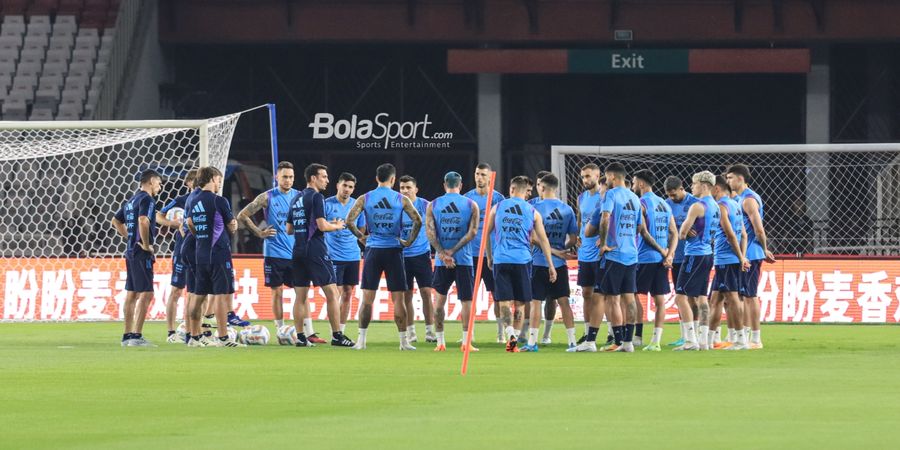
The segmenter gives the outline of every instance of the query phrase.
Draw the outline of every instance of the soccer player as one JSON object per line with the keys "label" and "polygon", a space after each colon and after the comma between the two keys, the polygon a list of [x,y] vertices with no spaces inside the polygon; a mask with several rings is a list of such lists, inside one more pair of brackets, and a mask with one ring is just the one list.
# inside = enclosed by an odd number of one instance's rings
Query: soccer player
{"label": "soccer player", "polygon": [[[263,240],[265,286],[271,288],[271,304],[276,330],[284,326],[283,297],[284,287],[293,288],[292,277],[292,253],[294,246],[294,237],[286,231],[287,216],[293,199],[297,196],[299,191],[293,188],[295,177],[293,164],[287,161],[283,161],[278,164],[276,172],[277,187],[260,194],[239,212],[237,217],[238,221],[254,235]],[[264,211],[266,227],[261,230],[253,218],[260,209]],[[311,331],[311,318],[310,328],[306,329],[310,340],[316,343],[321,343],[325,340],[318,339]]]}
{"label": "soccer player", "polygon": [[[346,220],[350,231],[359,239],[365,242],[366,248],[362,277],[363,303],[360,314],[359,327],[359,338],[354,348],[358,350],[366,349],[366,336],[372,313],[372,307],[382,274],[384,274],[394,309],[394,319],[398,330],[401,350],[415,350],[408,340],[404,295],[406,288],[405,270],[402,249],[410,246],[417,239],[422,223],[421,218],[410,200],[392,188],[396,182],[396,168],[390,164],[382,164],[376,170],[377,188],[358,198],[350,211]],[[401,224],[403,212],[407,214],[413,222],[407,239],[401,239]],[[364,235],[356,225],[359,214],[365,214],[368,235]]]}
{"label": "soccer player", "polygon": [[[226,199],[216,194],[220,189],[223,176],[217,168],[205,167],[199,170],[197,177],[197,186],[203,190],[194,197],[187,221],[188,227],[195,236],[196,256],[195,268],[196,296],[210,296],[215,309],[218,339],[214,345],[222,347],[238,347],[244,346],[229,338],[227,330],[231,297],[234,292],[234,275],[231,254],[231,236],[237,231],[237,222],[233,215],[230,205]],[[196,322],[200,320],[204,301],[198,298],[191,313],[192,320]],[[199,336],[194,335],[194,339],[199,341]]]}
{"label": "soccer player", "polygon": [[578,276],[577,283],[581,287],[583,296],[584,332],[577,344],[585,342],[590,324],[590,315],[595,301],[602,301],[599,294],[594,292],[594,286],[600,282],[597,278],[600,258],[597,237],[585,237],[585,230],[595,209],[602,205],[602,201],[606,190],[605,179],[601,179],[599,166],[593,163],[588,163],[581,169],[581,177],[584,190],[578,197],[576,210],[580,239],[578,247]]}
{"label": "soccer player", "polygon": [[[531,243],[533,239],[537,242],[543,253],[547,266],[549,283],[555,282],[557,277],[548,241],[540,214],[524,200],[532,180],[524,176],[516,176],[510,182],[510,198],[502,201],[493,207],[488,217],[484,232],[490,233],[491,240],[488,249],[488,261],[492,263],[495,275],[496,300],[501,303],[501,311],[510,311],[502,308],[512,301],[516,302],[517,312],[523,309],[526,302],[531,302],[531,323],[540,323],[541,308],[540,301],[534,301],[531,289]],[[507,352],[519,352],[517,345],[517,336],[521,337],[522,317],[517,313],[512,324],[510,316],[508,312],[503,318],[509,338],[506,347]],[[533,352],[536,348],[538,328],[529,328],[527,349]]]}
{"label": "soccer player", "polygon": [[[420,232],[414,242],[408,247],[403,249],[407,288],[404,295],[404,299],[407,313],[407,330],[409,342],[416,342],[417,338],[415,330],[415,317],[413,303],[413,292],[414,282],[418,284],[426,328],[426,342],[436,342],[433,323],[434,317],[432,298],[432,287],[433,271],[429,241],[425,233]],[[409,199],[419,213],[420,218],[424,218],[429,201],[417,196],[418,191],[417,182],[412,176],[404,175],[399,180],[400,193]],[[402,225],[402,237],[407,240],[412,227],[412,220],[404,213]]]}
{"label": "soccer player", "polygon": [[[435,305],[436,346],[434,351],[441,352],[446,350],[446,345],[444,328],[445,307],[450,286],[456,284],[457,296],[462,306],[461,316],[463,335],[467,332],[474,291],[474,273],[472,263],[471,247],[467,244],[477,235],[479,212],[477,204],[472,200],[460,195],[462,184],[462,176],[456,172],[448,172],[444,177],[444,189],[446,193],[429,204],[426,210],[426,234],[435,251],[434,289],[437,294],[437,301]],[[473,344],[470,351],[479,351]]]}
{"label": "soccer player", "polygon": [[[669,206],[675,219],[676,227],[679,231],[685,219],[691,206],[699,200],[691,194],[686,192],[681,179],[674,176],[669,176],[665,181],[664,186],[667,198],[666,202]],[[679,239],[678,244],[672,266],[672,283],[677,285],[681,266],[684,260],[685,241]],[[667,345],[678,347],[684,345],[684,338],[687,332],[682,325],[680,339]],[[691,302],[690,306],[692,313],[692,317],[698,317],[697,305]],[[698,329],[699,323],[694,321],[694,329]],[[685,323],[682,317],[681,324]]]}
{"label": "soccer player", "polygon": [[[706,295],[709,284],[709,275],[713,265],[712,241],[720,226],[720,209],[711,195],[715,184],[715,175],[708,171],[701,171],[692,176],[692,192],[699,200],[689,208],[688,214],[680,229],[680,238],[686,240],[685,251],[685,261],[681,266],[676,287],[676,301],[683,324],[686,328],[685,344],[674,350],[708,350],[709,306]],[[693,323],[693,313],[688,302],[689,297],[694,297],[698,307],[699,317],[699,330],[695,329]]]}
{"label": "soccer player", "polygon": [[[602,207],[594,211],[586,235],[590,237],[596,235],[606,238],[604,244],[600,251],[601,257],[605,257],[605,267],[596,289],[605,297],[605,307],[609,321],[612,325],[615,342],[603,347],[603,351],[633,352],[633,336],[637,315],[635,300],[636,286],[636,273],[638,258],[637,237],[643,224],[639,198],[625,186],[626,172],[622,163],[612,162],[604,169],[608,188]],[[586,342],[566,351],[597,352],[596,339],[603,313],[604,306],[595,304],[591,316],[591,324]]]}
{"label": "soccer player", "polygon": [[[543,199],[542,185],[540,183],[541,178],[552,172],[542,170],[537,172],[533,187],[529,186],[526,196],[528,204],[533,206]],[[545,317],[555,317],[556,310],[554,301],[545,301],[543,305]],[[526,302],[524,306],[523,315],[524,319],[523,330],[530,328],[530,302]],[[552,326],[552,320],[548,320],[547,325]],[[537,250],[532,246],[532,255]],[[532,197],[533,191],[536,191],[536,196]],[[547,344],[551,343],[548,338],[548,342],[543,342]],[[553,305],[548,309],[548,305]],[[547,336],[550,336],[548,331]]]}
{"label": "soccer player", "polygon": [[[168,220],[165,215],[174,208],[180,208],[183,212],[187,198],[192,190],[197,171],[191,169],[186,175],[184,183],[189,193],[174,198],[157,213],[155,219],[157,224],[174,229],[175,240],[172,249],[172,273],[170,283],[172,288],[166,304],[166,317],[168,329],[167,343],[178,343],[175,329],[176,325],[177,308],[178,300],[181,296],[186,284],[185,275],[185,264],[181,257],[181,247],[184,237],[183,231],[184,217]],[[185,303],[185,309],[188,301],[186,296]],[[189,314],[184,314],[186,320]]]}
{"label": "soccer player", "polygon": [[[713,315],[710,321],[710,330],[718,330],[722,312],[721,303],[727,303],[729,322],[733,324],[736,333],[734,345],[729,347],[735,350],[743,350],[748,348],[741,324],[743,312],[743,306],[739,294],[743,270],[750,269],[750,263],[745,256],[747,245],[747,234],[743,224],[743,214],[740,205],[729,196],[731,191],[724,176],[718,175],[713,193],[720,212],[720,226],[715,236],[714,255],[715,273],[711,289]],[[709,348],[716,348],[711,335],[709,339]]]}
{"label": "soccer player", "polygon": [[142,336],[142,330],[148,308],[153,296],[153,265],[155,260],[154,241],[156,230],[154,210],[155,206],[154,197],[161,191],[161,176],[153,170],[147,170],[141,173],[140,188],[115,214],[111,222],[116,231],[127,240],[125,254],[126,270],[127,274],[125,286],[126,294],[124,305],[125,330],[121,342],[121,346],[149,347],[153,345]]}
{"label": "soccer player", "polygon": [[[665,297],[670,291],[668,272],[672,265],[678,241],[677,237],[678,233],[672,212],[668,204],[653,192],[653,186],[656,181],[655,175],[652,171],[645,169],[633,173],[633,190],[639,195],[645,227],[641,227],[638,249],[637,288],[639,293],[648,294],[648,299],[653,298],[655,311],[654,329],[650,344],[643,349],[649,351],[661,351],[660,345],[665,317]],[[636,326],[636,337],[642,337],[643,319],[643,310],[637,302],[639,321]]]}
{"label": "soccer player", "polygon": [[757,292],[762,260],[771,263],[775,262],[774,256],[767,246],[767,236],[763,225],[764,213],[764,205],[759,195],[748,187],[750,176],[749,167],[743,164],[736,164],[727,168],[726,173],[727,181],[736,195],[735,200],[742,206],[744,219],[744,227],[748,235],[747,258],[750,262],[750,267],[743,275],[741,295],[744,300],[745,315],[744,332],[749,326],[751,335],[749,349],[760,349],[764,347],[761,341],[760,318],[760,306]]}
{"label": "soccer player", "polygon": [[[486,212],[506,198],[494,189],[492,196],[491,205],[487,205],[487,196],[492,168],[488,163],[479,163],[474,173],[475,188],[467,192],[464,196],[476,202],[480,214],[478,230],[474,239],[469,242],[469,249],[473,257],[472,267],[477,268],[479,252],[485,220]],[[497,323],[497,343],[506,342],[503,335],[505,329],[501,317],[511,316],[511,312],[502,310],[503,306],[508,308],[508,305],[501,306],[494,295],[494,312]],[[492,268],[486,262],[486,255],[483,262],[482,279],[486,289],[490,295],[494,294],[495,286]]]}
{"label": "soccer player", "polygon": [[[356,237],[347,229],[325,233],[325,239],[330,257],[335,268],[336,282],[341,295],[340,308],[340,332],[344,332],[350,312],[355,291],[360,279],[360,248]],[[337,195],[325,199],[325,213],[327,222],[333,222],[338,219],[344,220],[347,216],[356,199],[351,197],[354,191],[357,180],[353,174],[345,172],[339,176],[337,184]],[[357,220],[356,227],[364,232],[365,228],[365,215],[360,215]]]}
{"label": "soccer player", "polygon": [[345,229],[344,219],[337,219],[333,222],[327,222],[325,214],[325,200],[321,192],[326,189],[329,181],[326,166],[314,163],[305,168],[304,176],[308,186],[292,200],[286,219],[286,231],[294,236],[294,245],[292,255],[292,277],[296,297],[293,309],[294,324],[297,338],[295,345],[299,347],[309,347],[314,345],[303,332],[303,321],[307,319],[309,284],[321,288],[326,298],[326,305],[332,333],[331,346],[351,347],[355,344],[340,331],[340,307],[334,267],[328,253],[324,234]]}
{"label": "soccer player", "polygon": [[[194,234],[190,229],[186,221],[192,209],[198,195],[204,191],[196,185],[196,175],[194,188],[185,200],[185,221],[181,228],[184,235],[180,250],[181,256],[184,266],[185,287],[187,292],[187,299],[185,311],[185,317],[186,331],[185,344],[192,347],[211,346],[217,344],[210,338],[211,330],[208,338],[202,329],[203,325],[200,320],[195,322],[192,316],[195,305],[199,302],[206,303],[206,296],[196,296],[196,239]],[[199,340],[194,341],[193,336],[200,336]]]}
{"label": "soccer player", "polygon": [[[576,344],[574,318],[569,302],[569,283],[567,259],[571,256],[567,249],[575,247],[578,237],[578,229],[573,209],[558,199],[559,180],[554,174],[547,174],[541,178],[539,191],[543,199],[534,205],[535,210],[540,214],[552,253],[552,260],[557,277],[552,283],[549,279],[549,270],[543,250],[539,247],[534,248],[532,264],[533,272],[531,281],[532,289],[532,305],[539,302],[557,303],[562,311],[562,317],[566,328],[568,347],[572,349]],[[538,329],[532,327],[529,331],[529,345],[522,348],[522,351],[537,351],[537,347],[531,345],[531,331]],[[545,320],[550,324],[554,320],[555,308],[552,315],[545,315]],[[544,342],[549,340],[548,332],[549,328],[545,325]],[[543,308],[546,314],[548,308]]]}

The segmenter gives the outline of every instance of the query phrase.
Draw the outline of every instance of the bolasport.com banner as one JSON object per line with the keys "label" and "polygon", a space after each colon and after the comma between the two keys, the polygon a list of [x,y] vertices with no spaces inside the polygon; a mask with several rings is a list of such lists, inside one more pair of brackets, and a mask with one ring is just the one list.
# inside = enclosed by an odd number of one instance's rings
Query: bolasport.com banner
{"label": "bolasport.com banner", "polygon": [[[900,323],[900,260],[817,259],[813,260],[786,260],[763,265],[759,290],[763,322],[797,323]],[[125,271],[124,260],[107,258],[38,259],[17,258],[0,258],[0,291],[4,295],[0,305],[0,321],[78,321],[121,320],[124,297]],[[246,319],[272,320],[270,290],[264,286],[262,258],[235,258],[235,290],[233,306],[237,314]],[[170,285],[171,260],[159,259],[155,265],[155,293],[148,312],[148,320],[164,320],[166,301],[172,289]],[[373,307],[373,320],[392,320],[394,311],[383,279]],[[570,301],[577,319],[583,318],[581,288],[577,286],[577,261],[569,261]],[[492,299],[482,285],[476,309],[476,320],[494,320]],[[326,319],[325,297],[319,289],[310,290],[310,314],[315,319]],[[450,289],[447,320],[459,320],[461,309],[455,291]],[[676,321],[678,317],[673,295],[668,295],[665,303],[667,320]],[[295,294],[286,288],[284,298],[285,319],[290,319]],[[647,308],[646,296],[639,296],[645,307],[645,320],[652,320],[655,311],[652,304]],[[421,301],[416,291],[416,319],[423,320]],[[359,309],[359,290],[350,313],[356,319]],[[184,312],[179,308],[179,319]]]}

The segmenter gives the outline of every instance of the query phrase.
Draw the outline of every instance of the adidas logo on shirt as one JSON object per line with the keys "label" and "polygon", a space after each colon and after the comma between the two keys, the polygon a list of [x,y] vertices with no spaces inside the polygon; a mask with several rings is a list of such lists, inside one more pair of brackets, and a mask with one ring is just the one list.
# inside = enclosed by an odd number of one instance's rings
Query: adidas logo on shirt
{"label": "adidas logo on shirt", "polygon": [[514,214],[518,215],[523,216],[524,214],[520,206],[520,205],[517,204],[512,207],[505,210],[506,213],[510,214]]}
{"label": "adidas logo on shirt", "polygon": [[623,210],[630,211],[636,211],[636,209],[632,201],[628,201],[623,208]]}
{"label": "adidas logo on shirt", "polygon": [[374,208],[379,209],[391,209],[391,205],[390,204],[387,200],[386,198],[382,198],[374,207]]}
{"label": "adidas logo on shirt", "polygon": [[665,213],[666,211],[666,209],[663,203],[658,203],[655,209],[656,212]]}
{"label": "adidas logo on shirt", "polygon": [[202,203],[198,203],[192,208],[192,212],[195,213],[205,213],[205,210]]}
{"label": "adidas logo on shirt", "polygon": [[562,221],[563,219],[562,215],[558,209],[558,208],[552,211],[548,218],[548,219]]}
{"label": "adidas logo on shirt", "polygon": [[442,213],[447,214],[454,213],[458,213],[460,212],[458,208],[455,203],[451,203],[443,209],[441,211]]}

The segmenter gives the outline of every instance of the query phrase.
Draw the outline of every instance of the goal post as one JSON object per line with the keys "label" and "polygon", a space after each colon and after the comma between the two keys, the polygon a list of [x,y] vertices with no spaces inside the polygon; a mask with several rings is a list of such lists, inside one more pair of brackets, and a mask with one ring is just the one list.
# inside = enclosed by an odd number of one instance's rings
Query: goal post
{"label": "goal post", "polygon": [[586,163],[595,163],[602,168],[611,161],[623,162],[629,174],[640,169],[651,169],[659,181],[654,190],[663,197],[663,180],[670,175],[680,178],[689,192],[691,174],[704,170],[721,173],[731,164],[744,163],[751,167],[750,186],[761,195],[765,204],[765,224],[770,247],[775,253],[790,254],[861,255],[888,256],[900,254],[900,143],[867,143],[863,144],[832,144],[685,146],[551,146],[551,169],[561,177],[560,196],[573,205],[582,189],[579,171]]}

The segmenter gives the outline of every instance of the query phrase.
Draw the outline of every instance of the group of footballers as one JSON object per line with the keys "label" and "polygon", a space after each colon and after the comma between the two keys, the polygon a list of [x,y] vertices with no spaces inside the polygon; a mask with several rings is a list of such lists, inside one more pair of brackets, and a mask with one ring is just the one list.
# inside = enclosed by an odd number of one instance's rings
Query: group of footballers
{"label": "group of footballers", "polygon": [[[239,223],[263,241],[265,285],[271,289],[276,328],[284,328],[283,288],[294,289],[292,342],[300,348],[328,343],[316,335],[308,311],[309,286],[319,287],[325,294],[332,346],[365,349],[373,302],[383,278],[390,293],[401,350],[415,350],[413,287],[418,284],[426,327],[425,341],[435,343],[435,351],[446,351],[444,324],[448,291],[454,284],[462,309],[462,335],[466,335],[475,287],[475,267],[482,264],[482,279],[494,302],[498,340],[510,352],[537,352],[542,312],[546,318],[542,343],[550,343],[550,331],[559,305],[570,352],[631,351],[643,344],[643,313],[637,293],[653,299],[656,312],[652,338],[644,350],[660,351],[670,270],[674,282],[682,335],[674,350],[761,349],[757,288],[762,261],[775,261],[767,247],[761,198],[748,187],[749,167],[736,163],[719,176],[707,171],[693,174],[690,195],[676,176],[664,180],[666,200],[654,193],[657,176],[647,169],[628,175],[623,165],[614,161],[603,169],[592,163],[581,168],[582,191],[574,208],[558,198],[559,178],[550,172],[539,172],[536,182],[522,175],[510,179],[509,198],[489,188],[492,167],[482,162],[474,170],[475,188],[463,194],[462,175],[449,171],[443,178],[444,195],[430,202],[418,196],[417,180],[406,174],[398,179],[395,167],[385,163],[376,169],[377,188],[353,199],[357,177],[349,173],[339,174],[335,196],[324,198],[329,181],[327,166],[313,163],[304,169],[305,190],[294,190],[294,166],[282,161],[276,171],[277,187],[262,193],[234,217],[228,201],[218,194],[223,175],[212,166],[190,172],[185,182],[191,193],[177,198],[154,214],[153,198],[160,190],[161,176],[152,170],[142,173],[140,190],[123,205],[111,222],[128,243],[125,255],[127,269],[124,346],[152,346],[140,333],[153,290],[154,235],[157,223],[177,229],[173,260],[172,291],[167,308],[170,342],[177,342],[174,317],[181,288],[187,287],[185,343],[190,346],[241,346],[227,335],[227,325],[248,326],[230,310],[234,282],[230,243]],[[584,296],[584,334],[576,340],[566,260],[578,259],[578,283]],[[354,343],[344,332],[357,285],[361,286],[358,339]],[[607,317],[607,342],[596,346],[602,318]],[[728,334],[723,338],[718,331],[723,310],[727,311]],[[166,217],[165,212],[174,207],[184,208],[184,219]],[[482,233],[488,233],[483,261],[478,261]],[[201,319],[215,316],[217,333]],[[262,209],[265,227],[253,220]],[[714,266],[716,271],[711,286],[708,279]]]}

